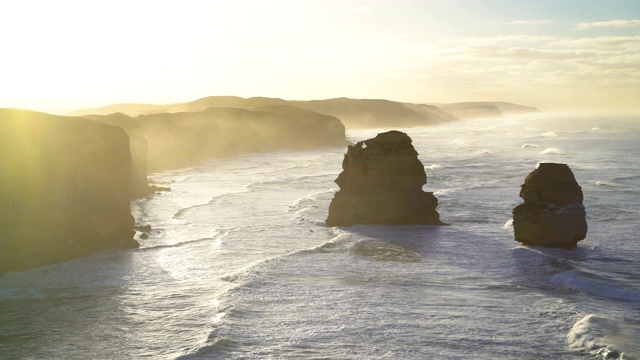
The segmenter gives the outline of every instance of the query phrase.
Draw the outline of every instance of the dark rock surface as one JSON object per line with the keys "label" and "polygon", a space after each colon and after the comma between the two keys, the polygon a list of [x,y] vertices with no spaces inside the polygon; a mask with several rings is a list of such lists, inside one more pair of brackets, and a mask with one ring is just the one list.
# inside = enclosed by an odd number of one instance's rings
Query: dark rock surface
{"label": "dark rock surface", "polygon": [[131,160],[129,137],[122,129],[88,120],[51,115],[21,110],[0,109],[0,274],[9,271],[16,271],[61,262],[107,249],[137,247],[138,243],[134,239],[134,219],[130,212]]}
{"label": "dark rock surface", "polygon": [[574,248],[579,240],[583,240],[586,236],[587,231],[586,214],[583,204],[583,194],[571,170],[566,164],[548,163],[540,163],[537,169],[530,173],[526,178],[519,195],[525,201],[513,209],[513,221],[515,240],[526,245],[538,245],[547,247],[568,248]]}
{"label": "dark rock surface", "polygon": [[335,181],[340,187],[331,203],[326,224],[330,226],[348,226],[356,224],[418,224],[443,225],[436,210],[437,200],[432,192],[423,192],[422,187],[427,181],[426,173],[409,136],[399,131],[390,131],[378,134],[375,138],[366,140],[349,147],[343,161],[343,171]]}

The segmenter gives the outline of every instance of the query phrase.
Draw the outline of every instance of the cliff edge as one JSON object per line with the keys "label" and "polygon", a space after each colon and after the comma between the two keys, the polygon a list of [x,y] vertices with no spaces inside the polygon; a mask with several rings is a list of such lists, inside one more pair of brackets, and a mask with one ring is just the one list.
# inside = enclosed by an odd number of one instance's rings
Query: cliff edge
{"label": "cliff edge", "polygon": [[130,212],[129,204],[131,191],[131,158],[129,137],[122,129],[91,121],[22,110],[0,109],[0,274],[9,271],[18,271],[60,262],[88,255],[96,251],[137,247],[138,243],[134,239],[134,219]]}

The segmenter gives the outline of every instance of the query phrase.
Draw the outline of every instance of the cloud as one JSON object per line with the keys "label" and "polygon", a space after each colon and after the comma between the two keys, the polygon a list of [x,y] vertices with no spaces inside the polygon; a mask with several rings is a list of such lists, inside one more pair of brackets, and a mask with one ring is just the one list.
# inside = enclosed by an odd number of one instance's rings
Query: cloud
{"label": "cloud", "polygon": [[640,46],[640,36],[636,35],[637,36],[606,36],[594,37],[571,39],[568,38],[555,40],[552,44],[558,45],[576,47],[574,46],[583,47],[603,46],[608,47],[631,47]]}
{"label": "cloud", "polygon": [[622,19],[616,19],[618,20],[603,21],[587,23],[579,23],[575,25],[573,30],[577,31],[590,29],[598,27],[633,27],[640,26],[640,19],[630,19],[626,20]]}
{"label": "cloud", "polygon": [[514,20],[506,22],[502,22],[502,24],[509,25],[526,25],[545,24],[550,23],[553,21],[549,19],[539,19],[537,20]]}
{"label": "cloud", "polygon": [[[510,42],[521,43],[549,42],[553,42],[560,39],[554,36],[534,35],[527,35],[521,34],[519,35],[507,35],[499,36],[477,37],[469,37],[457,39],[453,40],[453,42],[457,42],[463,44],[490,44]],[[446,40],[441,40],[441,43],[452,42],[452,40]]]}
{"label": "cloud", "polygon": [[577,47],[590,49],[596,47],[614,47],[623,48],[640,46],[640,35],[626,36],[604,36],[576,38],[541,35],[530,35],[521,34],[517,35],[490,36],[484,37],[468,37],[455,39],[439,40],[439,45],[443,46],[455,44],[462,45],[482,45],[511,44],[517,44],[520,48],[525,44],[530,45],[540,45],[538,44],[563,48],[573,48]]}
{"label": "cloud", "polygon": [[446,50],[440,53],[446,55],[469,57],[468,56],[487,59],[522,60],[528,61],[539,60],[570,60],[592,58],[606,56],[617,55],[617,52],[601,51],[590,49],[574,49],[576,50],[562,49],[558,50],[554,49],[544,49],[520,47],[506,47],[494,45],[475,45],[473,46],[465,46]]}

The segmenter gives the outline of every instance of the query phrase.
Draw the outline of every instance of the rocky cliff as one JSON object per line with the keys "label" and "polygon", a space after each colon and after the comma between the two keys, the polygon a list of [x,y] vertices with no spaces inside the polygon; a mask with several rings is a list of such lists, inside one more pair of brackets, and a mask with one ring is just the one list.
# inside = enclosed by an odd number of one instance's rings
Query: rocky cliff
{"label": "rocky cliff", "polygon": [[342,164],[343,170],[336,180],[340,188],[331,203],[326,224],[330,226],[348,226],[356,224],[421,224],[438,225],[442,224],[436,211],[437,201],[433,193],[423,191],[422,187],[427,181],[426,173],[409,136],[398,130],[378,134],[375,138],[366,140],[349,147]]}
{"label": "rocky cliff", "polygon": [[147,167],[148,149],[148,142],[142,137],[134,135],[129,135],[130,141],[131,164],[130,181],[130,195],[132,199],[140,198],[149,194],[151,190],[148,183],[147,176],[148,171]]}
{"label": "rocky cliff", "polygon": [[201,111],[153,114],[130,117],[124,114],[98,115],[88,115],[84,118],[122,127],[129,135],[142,137],[148,141],[148,166],[150,171],[191,166],[209,158],[267,151],[307,149],[325,146],[343,146],[346,142],[344,125],[337,118],[285,105],[270,105],[256,108],[252,110],[235,108],[213,107]]}
{"label": "rocky cliff", "polygon": [[578,242],[586,237],[587,229],[586,216],[581,188],[576,181],[573,173],[566,164],[546,163],[540,163],[538,167],[527,176],[520,192],[520,197],[525,201],[513,209],[513,221],[515,240],[526,245],[538,245],[547,247],[572,248],[576,246]]}
{"label": "rocky cliff", "polygon": [[0,109],[0,273],[20,270],[46,265],[84,256],[104,249],[137,247],[138,243],[133,238],[134,219],[129,209],[131,172],[130,139],[122,129],[87,120],[19,110]]}

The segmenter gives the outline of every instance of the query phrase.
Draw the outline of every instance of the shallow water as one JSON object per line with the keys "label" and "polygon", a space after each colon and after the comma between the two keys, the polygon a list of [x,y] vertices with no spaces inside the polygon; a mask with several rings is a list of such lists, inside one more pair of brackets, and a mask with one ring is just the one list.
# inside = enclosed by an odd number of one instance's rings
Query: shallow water
{"label": "shallow water", "polygon": [[[640,358],[640,161],[640,117],[538,115],[515,118],[469,120],[432,127],[404,129],[411,137],[428,174],[426,189],[438,196],[440,217],[451,226],[358,226],[328,229],[324,224],[345,148],[332,148],[303,152],[282,152],[212,160],[202,166],[153,174],[152,179],[173,189],[132,204],[138,223],[153,226],[140,249],[112,252],[19,273],[10,273],[0,278],[0,353],[2,358],[132,359],[287,358],[438,358],[493,359],[549,358],[553,359]],[[511,209],[521,202],[517,195],[524,178],[541,161],[568,163],[583,189],[589,232],[576,250],[563,250],[523,247],[513,240]],[[388,129],[349,131],[351,141],[363,140]]]}

